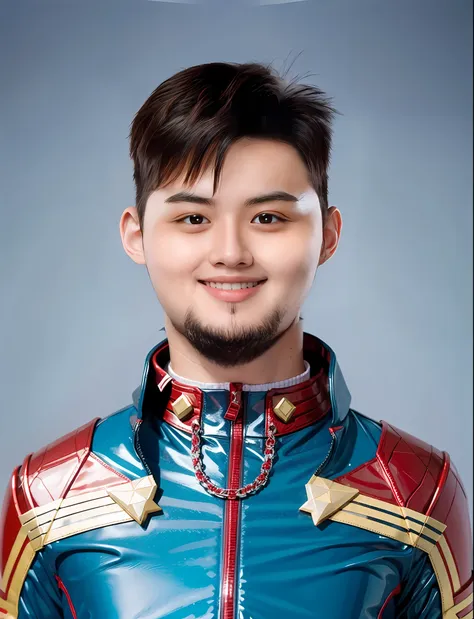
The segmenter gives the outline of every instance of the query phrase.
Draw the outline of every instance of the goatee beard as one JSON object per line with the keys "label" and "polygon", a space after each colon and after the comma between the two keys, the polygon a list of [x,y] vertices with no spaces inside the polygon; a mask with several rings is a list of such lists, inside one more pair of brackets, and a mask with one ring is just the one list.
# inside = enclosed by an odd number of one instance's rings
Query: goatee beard
{"label": "goatee beard", "polygon": [[222,367],[234,367],[248,363],[259,357],[272,347],[280,338],[284,332],[279,332],[283,314],[282,310],[276,309],[259,326],[243,327],[234,331],[222,329],[217,329],[203,325],[196,319],[191,309],[187,311],[183,325],[172,324],[178,332],[185,336],[195,349],[208,360]]}

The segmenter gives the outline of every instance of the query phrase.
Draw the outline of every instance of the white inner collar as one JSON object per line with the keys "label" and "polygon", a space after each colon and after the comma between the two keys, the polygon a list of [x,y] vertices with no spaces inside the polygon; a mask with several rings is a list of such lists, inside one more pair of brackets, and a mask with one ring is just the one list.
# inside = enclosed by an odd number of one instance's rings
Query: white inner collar
{"label": "white inner collar", "polygon": [[[305,360],[305,371],[302,373],[294,377],[280,381],[261,384],[244,384],[242,388],[243,391],[255,392],[260,391],[268,391],[272,389],[278,389],[292,386],[304,382],[310,378],[310,364]],[[211,390],[230,390],[230,383],[208,383],[196,381],[180,376],[173,371],[170,362],[165,370],[170,377],[184,384],[199,388],[206,391]]]}

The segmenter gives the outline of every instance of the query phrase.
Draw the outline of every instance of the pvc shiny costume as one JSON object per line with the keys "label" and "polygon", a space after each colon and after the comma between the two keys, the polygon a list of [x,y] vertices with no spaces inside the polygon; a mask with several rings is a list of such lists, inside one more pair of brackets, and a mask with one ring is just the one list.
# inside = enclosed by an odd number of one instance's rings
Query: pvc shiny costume
{"label": "pvc shiny costume", "polygon": [[208,391],[172,380],[166,371],[170,351],[166,340],[151,351],[147,359],[141,388],[134,393],[134,404],[110,416],[94,420],[24,460],[12,477],[3,508],[0,608],[0,618],[69,619],[314,619],[472,618],[472,570],[471,537],[465,490],[448,455],[384,422],[376,422],[350,408],[350,396],[333,351],[316,337],[304,334],[304,356],[311,368],[311,379],[290,387],[263,392],[242,391],[242,385],[230,384],[229,389]]}

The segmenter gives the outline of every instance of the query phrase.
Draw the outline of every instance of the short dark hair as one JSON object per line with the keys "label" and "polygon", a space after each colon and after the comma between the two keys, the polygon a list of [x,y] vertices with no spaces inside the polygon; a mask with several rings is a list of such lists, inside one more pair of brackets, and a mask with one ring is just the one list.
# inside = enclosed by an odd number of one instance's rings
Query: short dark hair
{"label": "short dark hair", "polygon": [[136,188],[136,203],[141,228],[143,224],[146,203],[151,192],[172,182],[184,173],[184,183],[194,183],[209,165],[214,165],[214,193],[217,188],[226,151],[233,142],[244,137],[272,139],[290,144],[299,152],[309,171],[311,182],[319,198],[324,219],[328,209],[328,171],[331,147],[332,122],[335,111],[325,93],[314,86],[285,81],[269,66],[257,63],[232,63],[214,62],[191,67],[177,73],[166,80],[155,89],[136,114],[131,125],[130,140],[130,153],[134,166],[134,180]]}

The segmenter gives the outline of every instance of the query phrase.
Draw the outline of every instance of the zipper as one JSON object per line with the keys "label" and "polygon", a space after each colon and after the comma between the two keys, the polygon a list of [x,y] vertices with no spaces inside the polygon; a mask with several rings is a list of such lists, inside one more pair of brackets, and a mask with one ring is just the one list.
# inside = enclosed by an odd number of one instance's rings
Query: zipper
{"label": "zipper", "polygon": [[[240,531],[241,503],[238,497],[231,495],[225,502],[223,548],[221,590],[221,598],[220,619],[234,619],[235,613],[236,597],[237,550],[240,540]],[[227,487],[236,490],[241,486],[243,439],[243,413],[241,404],[242,394],[242,384],[231,384],[229,409],[231,410],[231,428]]]}

